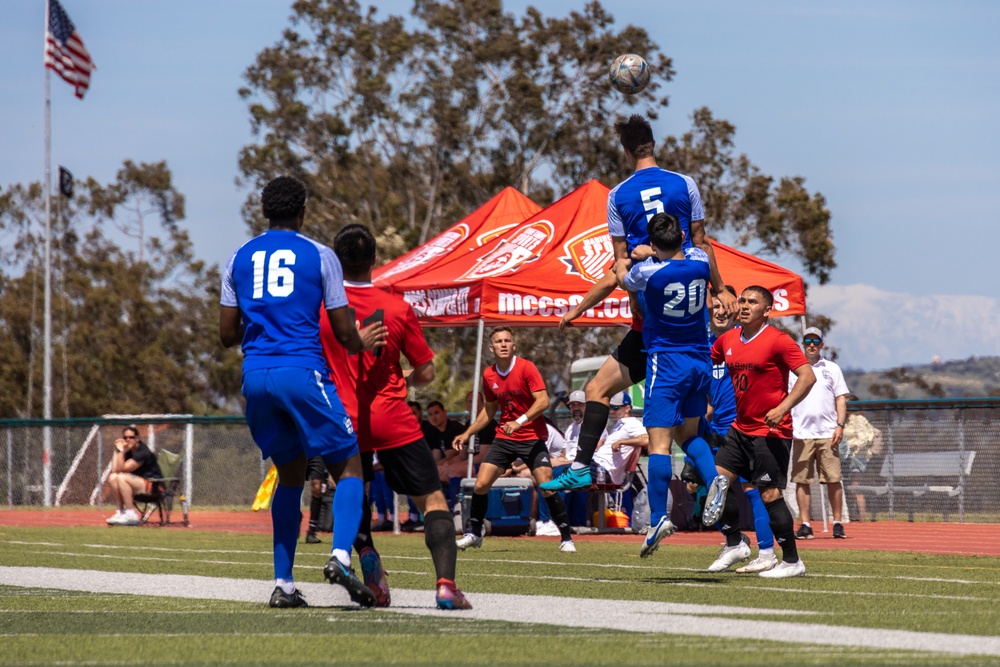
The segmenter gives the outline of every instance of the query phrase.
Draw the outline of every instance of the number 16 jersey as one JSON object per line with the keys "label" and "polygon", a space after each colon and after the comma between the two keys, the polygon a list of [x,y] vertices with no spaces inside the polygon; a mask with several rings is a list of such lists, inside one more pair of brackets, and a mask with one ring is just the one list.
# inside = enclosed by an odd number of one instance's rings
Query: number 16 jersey
{"label": "number 16 jersey", "polygon": [[327,310],[347,306],[341,264],[331,249],[295,231],[271,229],[247,242],[230,257],[222,280],[221,305],[240,309],[245,330],[242,342],[244,357],[243,372],[277,367],[300,367],[312,369],[325,369],[327,365],[321,346],[319,318],[322,308]]}

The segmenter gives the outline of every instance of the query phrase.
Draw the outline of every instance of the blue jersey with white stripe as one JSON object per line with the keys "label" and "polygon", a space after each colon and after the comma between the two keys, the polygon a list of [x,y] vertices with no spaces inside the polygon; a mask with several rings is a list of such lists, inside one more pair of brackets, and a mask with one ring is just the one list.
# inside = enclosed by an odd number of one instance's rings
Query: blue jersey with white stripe
{"label": "blue jersey with white stripe", "polygon": [[657,167],[640,169],[609,192],[607,209],[609,234],[613,237],[625,237],[629,255],[636,246],[648,244],[647,222],[658,212],[667,212],[679,219],[684,236],[683,248],[692,248],[690,222],[704,219],[703,206],[697,186],[691,177]]}
{"label": "blue jersey with white stripe", "polygon": [[[711,430],[719,435],[725,435],[736,419],[737,415],[735,392],[725,363],[712,365],[712,377],[710,395],[710,400],[712,407],[712,418],[710,424]],[[716,336],[709,331],[708,335],[709,347],[715,342]]]}
{"label": "blue jersey with white stripe", "polygon": [[697,247],[685,251],[685,259],[673,259],[661,261],[654,257],[635,264],[626,276],[624,283],[626,288],[638,294],[643,314],[643,338],[647,353],[670,351],[688,351],[708,355],[709,349],[705,316],[705,306],[710,274],[710,270],[707,255]]}
{"label": "blue jersey with white stripe", "polygon": [[243,371],[283,367],[302,367],[312,369],[326,369],[326,363],[320,340],[319,321],[321,310],[347,306],[341,265],[330,248],[294,231],[272,229],[246,243],[229,258],[223,278],[221,305],[240,308],[245,329],[242,345],[244,356]]}

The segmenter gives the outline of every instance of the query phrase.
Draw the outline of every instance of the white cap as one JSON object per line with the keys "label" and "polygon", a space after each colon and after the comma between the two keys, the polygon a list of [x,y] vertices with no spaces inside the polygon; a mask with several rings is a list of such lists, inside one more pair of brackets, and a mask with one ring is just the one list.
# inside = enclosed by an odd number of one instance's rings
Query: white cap
{"label": "white cap", "polygon": [[822,332],[819,328],[815,327],[809,327],[804,330],[803,337],[806,337],[812,335],[821,339],[821,341],[824,337]]}
{"label": "white cap", "polygon": [[568,403],[578,402],[581,403],[586,403],[586,395],[584,391],[578,390],[570,393],[568,399]]}
{"label": "white cap", "polygon": [[631,397],[627,391],[624,391],[617,393],[611,398],[610,403],[612,405],[632,405]]}

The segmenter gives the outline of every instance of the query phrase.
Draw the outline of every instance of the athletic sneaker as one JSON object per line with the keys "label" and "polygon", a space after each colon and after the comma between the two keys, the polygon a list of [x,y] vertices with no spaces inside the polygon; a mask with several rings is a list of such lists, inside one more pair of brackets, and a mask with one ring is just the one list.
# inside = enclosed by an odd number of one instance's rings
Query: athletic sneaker
{"label": "athletic sneaker", "polygon": [[375,597],[377,607],[389,607],[391,600],[390,592],[387,582],[387,574],[383,567],[378,553],[372,547],[364,547],[360,553],[360,564],[364,582]]}
{"label": "athletic sneaker", "polygon": [[298,589],[294,590],[292,594],[285,593],[280,586],[276,586],[269,601],[270,608],[284,608],[307,607],[307,603]]}
{"label": "athletic sneaker", "polygon": [[549,491],[563,491],[589,489],[592,484],[592,478],[589,466],[579,469],[568,468],[564,471],[556,478],[550,481],[541,483],[539,486],[542,490]]}
{"label": "athletic sneaker", "polygon": [[561,536],[559,529],[553,521],[537,522],[535,534],[537,536]]}
{"label": "athletic sneaker", "polygon": [[735,570],[738,573],[758,573],[772,569],[776,566],[779,562],[774,554],[770,554],[760,555],[755,559],[746,565]]}
{"label": "athletic sneaker", "polygon": [[560,552],[567,553],[576,553],[577,550],[573,541],[571,540],[561,541],[560,548]]}
{"label": "athletic sneaker", "polygon": [[305,538],[305,542],[309,544],[316,544],[321,543],[321,540],[316,536],[315,532],[309,531]]}
{"label": "athletic sneaker", "polygon": [[440,583],[437,587],[436,600],[437,608],[445,610],[470,610],[473,608],[471,604],[457,587],[444,583]]}
{"label": "athletic sneaker", "polygon": [[807,539],[814,539],[813,531],[809,525],[802,524],[799,529],[795,533],[795,537],[800,540]]}
{"label": "athletic sneaker", "polygon": [[770,578],[785,578],[803,576],[806,571],[804,564],[800,559],[794,563],[790,563],[782,561],[773,568],[759,573],[759,577]]}
{"label": "athletic sneaker", "polygon": [[121,520],[116,525],[131,526],[139,525],[141,522],[141,517],[135,509],[129,509],[124,512]]}
{"label": "athletic sneaker", "polygon": [[669,536],[675,532],[675,525],[664,515],[659,521],[656,527],[647,531],[646,536],[640,549],[640,558],[646,558],[656,551],[661,540]]}
{"label": "athletic sneaker", "polygon": [[834,523],[833,528],[833,538],[842,539],[846,539],[846,536],[843,527],[841,523]]}
{"label": "athletic sneaker", "polygon": [[723,572],[738,562],[744,561],[749,559],[751,555],[751,551],[748,538],[744,535],[738,545],[733,547],[724,546],[720,552],[719,556],[707,569],[708,572]]}
{"label": "athletic sneaker", "polygon": [[462,538],[458,539],[456,543],[457,548],[463,551],[470,547],[479,549],[482,545],[484,537],[475,535],[474,533],[469,532],[464,534]]}
{"label": "athletic sneaker", "polygon": [[109,525],[121,525],[122,521],[124,520],[125,514],[123,510],[117,510],[115,514],[114,514],[105,521]]}
{"label": "athletic sneaker", "polygon": [[330,557],[324,568],[324,576],[333,584],[341,585],[349,593],[351,600],[364,607],[374,607],[377,603],[375,596],[364,583],[357,578],[353,569],[345,566],[335,557]]}
{"label": "athletic sneaker", "polygon": [[728,478],[722,475],[718,475],[712,482],[707,492],[702,519],[703,525],[707,527],[715,526],[721,516],[725,505],[727,492],[730,484]]}

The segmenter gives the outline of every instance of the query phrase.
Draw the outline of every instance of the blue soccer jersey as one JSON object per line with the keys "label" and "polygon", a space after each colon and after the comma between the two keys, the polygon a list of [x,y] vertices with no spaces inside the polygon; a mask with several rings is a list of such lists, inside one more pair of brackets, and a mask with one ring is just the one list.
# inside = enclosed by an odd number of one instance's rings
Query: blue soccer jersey
{"label": "blue soccer jersey", "polygon": [[348,305],[341,265],[331,249],[297,232],[272,229],[248,241],[232,255],[227,264],[222,284],[221,305],[240,308],[245,331],[242,343],[244,373],[254,370],[283,367],[299,367],[311,369],[327,369],[320,340],[319,323],[321,308],[332,309]]}
{"label": "blue soccer jersey", "polygon": [[647,222],[657,213],[666,212],[678,218],[685,236],[683,244],[686,249],[692,247],[690,222],[704,219],[703,206],[697,186],[691,177],[656,167],[640,169],[609,192],[607,211],[609,234],[613,237],[625,237],[629,255],[636,246],[648,244]]}
{"label": "blue soccer jersey", "polygon": [[[736,401],[735,394],[726,363],[712,365],[712,378],[710,394],[710,400],[712,407],[712,418],[708,428],[718,435],[724,436],[735,421],[737,416]],[[716,337],[709,331],[709,345],[713,344]]]}

